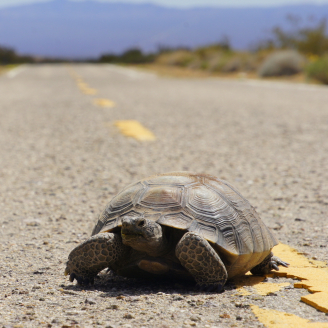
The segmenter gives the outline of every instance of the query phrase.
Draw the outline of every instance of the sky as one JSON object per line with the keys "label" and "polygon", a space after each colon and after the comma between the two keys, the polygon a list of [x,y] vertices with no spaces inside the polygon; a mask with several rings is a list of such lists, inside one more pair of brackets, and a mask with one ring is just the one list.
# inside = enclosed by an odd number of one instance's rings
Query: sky
{"label": "sky", "polygon": [[[328,4],[328,0],[265,0],[267,1],[259,0],[177,0],[113,0],[96,0],[102,2],[118,2],[141,3],[151,3],[165,6],[174,7],[186,8],[190,7],[209,6],[217,6],[215,7],[223,6],[232,7],[259,6],[263,7],[264,6],[291,5],[289,4]],[[50,0],[0,0],[0,8],[8,7],[14,5],[27,4],[39,2],[46,2]],[[83,0],[71,0],[74,1],[85,1]]]}

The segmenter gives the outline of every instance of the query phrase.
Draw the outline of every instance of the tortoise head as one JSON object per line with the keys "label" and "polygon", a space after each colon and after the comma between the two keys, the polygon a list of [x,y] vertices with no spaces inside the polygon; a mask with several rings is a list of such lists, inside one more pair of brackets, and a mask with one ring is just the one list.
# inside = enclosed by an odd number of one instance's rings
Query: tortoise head
{"label": "tortoise head", "polygon": [[165,249],[166,243],[165,237],[164,237],[161,225],[149,219],[142,218],[138,218],[124,217],[122,220],[122,224],[121,233],[123,244],[131,247],[136,250],[147,253],[153,256],[160,255],[163,251]]}

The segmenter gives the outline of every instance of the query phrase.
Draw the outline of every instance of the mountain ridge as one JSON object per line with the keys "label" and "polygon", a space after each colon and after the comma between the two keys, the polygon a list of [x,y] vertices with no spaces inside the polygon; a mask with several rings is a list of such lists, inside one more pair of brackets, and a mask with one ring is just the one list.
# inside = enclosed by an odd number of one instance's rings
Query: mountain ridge
{"label": "mountain ridge", "polygon": [[0,45],[13,47],[20,53],[44,56],[75,58],[98,57],[101,53],[120,52],[132,47],[138,47],[146,51],[154,51],[159,45],[174,47],[178,46],[195,47],[218,42],[225,36],[229,37],[233,47],[237,49],[246,49],[251,45],[270,36],[270,32],[274,26],[287,27],[286,15],[291,14],[301,17],[305,20],[311,15],[318,19],[328,18],[328,5],[301,5],[270,7],[196,7],[184,9],[164,7],[152,4],[108,3],[91,1],[75,2],[64,0],[54,0],[54,1],[9,7],[0,8]]}

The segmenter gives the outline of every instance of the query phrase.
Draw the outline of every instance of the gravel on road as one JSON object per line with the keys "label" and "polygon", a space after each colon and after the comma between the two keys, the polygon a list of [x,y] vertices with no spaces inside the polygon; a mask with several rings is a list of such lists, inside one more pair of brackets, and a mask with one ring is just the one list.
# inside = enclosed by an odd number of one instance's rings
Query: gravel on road
{"label": "gravel on road", "polygon": [[[255,316],[250,306],[287,312],[309,320],[328,323],[328,316],[300,301],[301,296],[309,294],[306,290],[293,288],[293,279],[269,277],[268,282],[286,283],[278,292],[260,296],[253,287],[248,287],[249,295],[241,294],[232,280],[221,294],[197,292],[192,284],[170,281],[147,281],[121,278],[102,271],[93,287],[86,288],[70,283],[64,275],[65,264],[70,251],[89,236],[98,216],[113,196],[126,185],[156,173],[185,170],[215,175],[232,183],[256,208],[265,223],[282,243],[290,245],[308,258],[328,262],[328,88],[293,84],[222,80],[214,78],[192,80],[168,78],[107,65],[60,65],[26,66],[11,77],[3,74],[0,78],[0,272],[0,327],[8,327],[198,327],[264,327]],[[122,135],[114,123],[120,120],[136,120],[156,135],[156,140],[142,142]],[[81,93],[72,74],[72,70],[97,92],[93,96]],[[116,105],[107,108],[96,105],[95,98],[109,99]]]}

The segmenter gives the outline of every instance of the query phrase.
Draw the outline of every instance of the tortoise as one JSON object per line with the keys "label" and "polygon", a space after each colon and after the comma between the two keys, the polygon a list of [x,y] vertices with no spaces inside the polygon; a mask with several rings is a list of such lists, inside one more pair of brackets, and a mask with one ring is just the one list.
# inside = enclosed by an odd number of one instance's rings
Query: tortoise
{"label": "tortoise", "polygon": [[199,290],[220,292],[227,280],[244,274],[250,270],[252,274],[259,275],[269,273],[272,269],[279,270],[278,265],[288,267],[287,263],[274,256],[271,251],[278,242],[262,221],[258,214],[246,199],[229,183],[210,175],[187,172],[172,172],[149,177],[128,186],[116,195],[105,208],[94,228],[91,237],[71,251],[69,255],[65,275],[70,275],[69,279],[72,283],[76,279],[79,285],[87,285],[94,282],[94,277],[101,271],[106,268],[121,276],[132,277],[164,276],[195,280]]}

